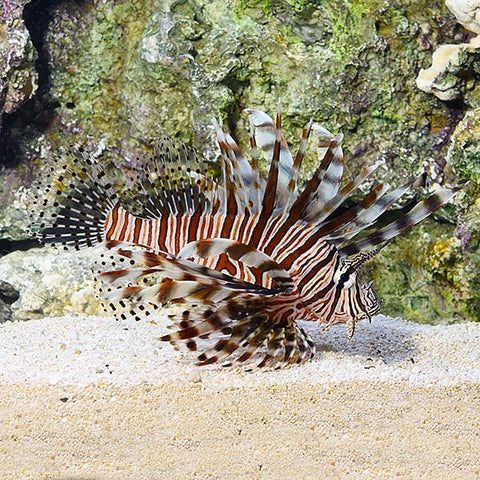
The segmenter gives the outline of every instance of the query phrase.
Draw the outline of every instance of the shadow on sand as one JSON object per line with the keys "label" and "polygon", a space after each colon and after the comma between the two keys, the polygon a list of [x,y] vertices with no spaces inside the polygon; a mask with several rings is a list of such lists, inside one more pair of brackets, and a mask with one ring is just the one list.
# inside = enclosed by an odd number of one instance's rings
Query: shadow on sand
{"label": "shadow on sand", "polygon": [[414,361],[417,350],[415,343],[415,337],[422,326],[411,323],[407,323],[398,319],[391,319],[380,315],[373,318],[371,323],[365,322],[358,322],[354,337],[349,341],[347,337],[347,330],[345,325],[335,325],[322,332],[322,326],[316,326],[305,322],[301,324],[308,332],[317,345],[317,350],[319,355],[327,351],[333,351],[347,355],[365,357],[365,359],[380,359],[386,364],[402,363],[406,361]]}

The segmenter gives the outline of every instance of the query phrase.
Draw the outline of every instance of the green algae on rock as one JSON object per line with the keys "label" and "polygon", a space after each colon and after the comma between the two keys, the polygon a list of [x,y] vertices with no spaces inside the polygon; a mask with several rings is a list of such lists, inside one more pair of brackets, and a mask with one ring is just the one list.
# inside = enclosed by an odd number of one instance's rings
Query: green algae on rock
{"label": "green algae on rock", "polygon": [[38,75],[35,69],[36,52],[32,44],[29,33],[22,18],[22,8],[26,1],[15,2],[5,1],[0,4],[0,129],[2,125],[2,115],[14,112],[35,94],[38,82]]}
{"label": "green algae on rock", "polygon": [[382,310],[409,320],[424,323],[452,323],[460,319],[477,319],[480,314],[480,297],[478,288],[479,276],[474,266],[478,261],[478,257],[471,245],[465,247],[462,229],[454,231],[453,227],[447,228],[443,225],[430,220],[388,246],[388,252],[383,252],[368,269],[368,276],[373,275],[377,293],[384,303]]}
{"label": "green algae on rock", "polygon": [[480,108],[472,110],[468,111],[463,119],[457,126],[454,132],[449,150],[447,159],[454,172],[460,179],[473,182],[480,189]]}
{"label": "green algae on rock", "polygon": [[[140,151],[145,140],[168,134],[196,144],[201,149],[212,149],[207,126],[218,112],[230,113],[231,128],[243,133],[246,122],[237,115],[243,106],[259,104],[273,107],[281,95],[288,114],[295,118],[294,128],[299,128],[311,117],[335,130],[342,130],[347,136],[347,143],[360,163],[379,150],[405,174],[412,164],[418,169],[425,150],[438,144],[438,134],[428,135],[430,126],[418,127],[420,111],[428,118],[435,113],[449,119],[449,109],[441,104],[434,104],[415,89],[413,76],[408,73],[429,56],[428,51],[418,49],[418,37],[423,29],[431,32],[431,43],[437,42],[440,21],[453,28],[440,17],[445,14],[439,1],[435,12],[432,4],[425,10],[414,2],[398,1],[388,9],[379,1],[350,2],[343,0],[313,7],[305,2],[303,9],[280,3],[235,1],[225,2],[103,2],[97,6],[61,4],[50,8],[52,19],[44,35],[43,49],[51,67],[50,87],[45,94],[54,105],[58,123],[46,133],[46,141],[62,144],[68,140],[61,135],[89,138],[97,142],[99,136],[106,136],[111,147],[120,152],[118,156],[131,158]],[[296,138],[298,133],[292,129],[286,136]]]}
{"label": "green algae on rock", "polygon": [[[279,96],[283,99],[287,141],[297,138],[300,129],[311,117],[333,131],[345,133],[346,172],[381,159],[384,165],[376,176],[385,181],[415,175],[425,168],[436,181],[452,176],[444,167],[450,136],[467,107],[461,103],[444,103],[418,90],[415,85],[416,72],[430,63],[431,54],[436,45],[467,34],[440,0],[395,0],[387,4],[380,0],[335,0],[330,2],[251,0],[178,1],[109,0],[102,2],[53,2],[42,8],[33,6],[30,15],[49,16],[43,31],[35,32],[45,74],[36,98],[38,108],[48,113],[49,122],[40,125],[34,120],[22,118],[7,139],[18,148],[17,166],[6,171],[9,184],[21,185],[27,163],[38,173],[51,161],[51,153],[77,140],[91,149],[100,144],[114,163],[128,175],[151,149],[152,141],[165,134],[193,145],[213,160],[217,153],[209,125],[211,117],[223,116],[234,136],[246,145],[249,126],[240,113],[245,106],[262,106],[273,111]],[[423,238],[420,231],[409,234],[409,243],[389,247],[380,259],[387,259],[391,280],[375,287],[385,299],[384,313],[402,314],[408,318],[431,317],[425,298],[457,298],[459,281],[445,273],[429,274],[428,295],[414,287],[429,259],[407,268],[408,249],[435,248]],[[6,191],[1,196],[8,208],[0,208],[0,223],[8,226],[1,234],[19,237],[23,218],[22,204],[28,205],[24,189],[17,193]],[[430,222],[421,230],[430,238],[443,238],[455,252],[455,268],[462,272],[461,248],[454,239],[455,219],[452,215],[439,222]],[[475,301],[470,283],[459,301],[447,301],[433,309],[443,318],[470,317],[467,306]],[[469,82],[471,98],[476,90],[475,76]],[[309,168],[314,168],[317,160],[312,148]]]}

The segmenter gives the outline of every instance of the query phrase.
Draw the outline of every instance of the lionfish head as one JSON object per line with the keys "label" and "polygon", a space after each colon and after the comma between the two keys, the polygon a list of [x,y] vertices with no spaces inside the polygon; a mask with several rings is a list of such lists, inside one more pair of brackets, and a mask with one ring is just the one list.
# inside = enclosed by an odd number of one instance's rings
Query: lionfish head
{"label": "lionfish head", "polygon": [[363,304],[365,305],[367,315],[370,317],[377,314],[380,310],[380,302],[378,297],[372,285],[373,281],[367,283],[360,286],[360,294],[363,300]]}
{"label": "lionfish head", "polygon": [[370,320],[372,316],[378,313],[380,309],[380,302],[372,286],[373,281],[366,283],[362,283],[360,273],[361,266],[366,262],[373,258],[380,250],[383,246],[365,253],[363,252],[356,255],[350,260],[345,260],[341,267],[335,275],[334,280],[336,287],[336,295],[338,301],[330,323],[336,323],[340,322],[344,323],[351,324],[357,321],[366,319]]}

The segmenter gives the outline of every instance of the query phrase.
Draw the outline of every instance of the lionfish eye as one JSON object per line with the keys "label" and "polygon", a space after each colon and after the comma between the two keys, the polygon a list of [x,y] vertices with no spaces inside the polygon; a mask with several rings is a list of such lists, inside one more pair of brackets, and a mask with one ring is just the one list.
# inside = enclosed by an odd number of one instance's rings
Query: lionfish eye
{"label": "lionfish eye", "polygon": [[340,275],[339,282],[340,283],[344,284],[347,283],[350,277],[350,274],[347,272],[345,272]]}
{"label": "lionfish eye", "polygon": [[333,279],[335,283],[336,284],[341,287],[348,287],[349,285],[355,277],[355,272],[348,269],[348,265],[346,263],[343,267],[336,272]]}

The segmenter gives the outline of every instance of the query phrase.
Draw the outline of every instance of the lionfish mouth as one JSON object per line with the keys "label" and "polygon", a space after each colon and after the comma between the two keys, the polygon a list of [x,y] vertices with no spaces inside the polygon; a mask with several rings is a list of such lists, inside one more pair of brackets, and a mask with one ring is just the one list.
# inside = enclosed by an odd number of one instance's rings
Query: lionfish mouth
{"label": "lionfish mouth", "polygon": [[[315,346],[297,320],[316,320],[323,324],[346,323],[349,336],[353,336],[356,320],[371,318],[366,312],[378,312],[378,300],[371,287],[361,286],[356,274],[362,264],[372,258],[391,239],[421,221],[452,198],[459,188],[441,188],[391,223],[380,227],[376,220],[420,181],[415,178],[389,193],[385,185],[376,183],[359,202],[351,197],[379,165],[364,167],[351,182],[342,183],[343,167],[342,139],[310,121],[305,125],[295,157],[290,151],[281,129],[280,104],[275,121],[263,112],[251,109],[245,111],[250,121],[250,162],[244,155],[234,139],[215,122],[221,169],[220,179],[211,174],[206,162],[192,149],[165,139],[157,144],[153,158],[149,158],[126,194],[106,180],[109,176],[100,159],[75,146],[59,156],[59,165],[48,174],[46,184],[40,184],[47,197],[36,201],[44,210],[32,226],[45,243],[77,249],[101,244],[104,249],[97,270],[106,286],[102,296],[120,318],[147,316],[166,304],[185,304],[184,312],[173,319],[172,332],[161,339],[197,352],[197,364],[204,365],[225,360],[242,363],[260,354],[259,366],[300,363],[314,356]],[[317,134],[318,167],[304,188],[300,189],[298,178],[312,130]],[[267,177],[262,176],[259,169],[259,152],[270,164]],[[351,205],[348,209],[340,208],[348,200]],[[367,229],[359,240],[357,235]]]}

